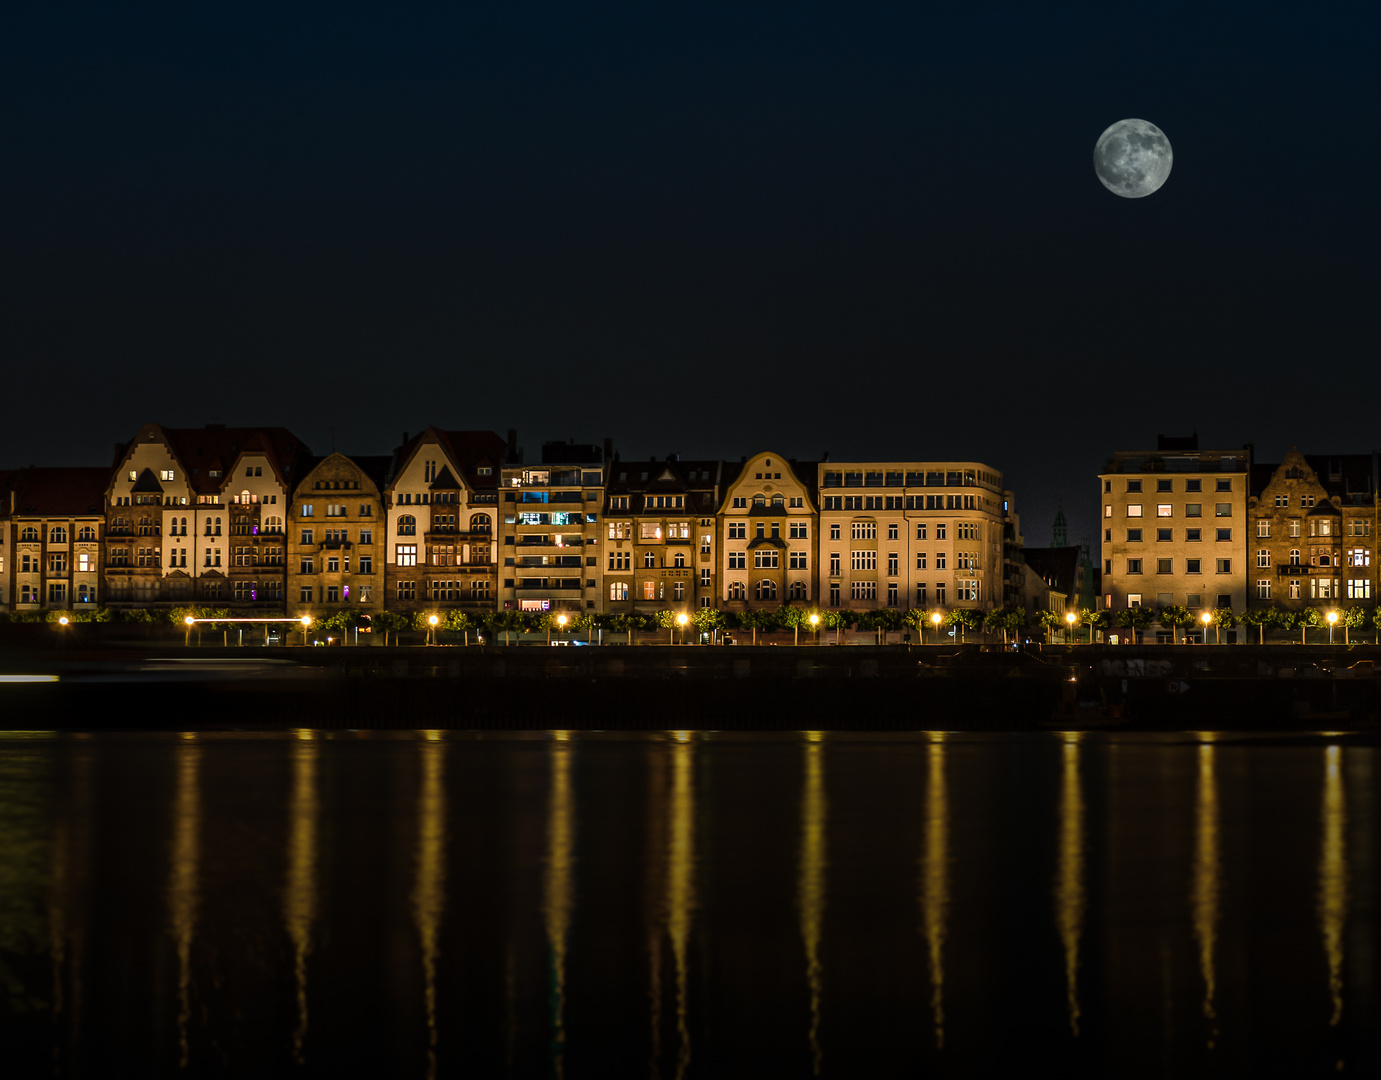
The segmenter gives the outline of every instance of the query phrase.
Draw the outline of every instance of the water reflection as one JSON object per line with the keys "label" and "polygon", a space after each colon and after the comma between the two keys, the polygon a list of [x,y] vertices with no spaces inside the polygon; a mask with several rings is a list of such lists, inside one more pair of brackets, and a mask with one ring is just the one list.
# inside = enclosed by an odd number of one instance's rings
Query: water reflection
{"label": "water reflection", "polygon": [[303,1047],[308,1025],[307,982],[307,959],[311,949],[313,924],[317,916],[317,841],[320,810],[317,786],[317,772],[320,747],[312,731],[303,729],[297,732],[297,739],[291,746],[292,783],[289,806],[286,875],[284,894],[284,918],[293,950],[298,1021],[293,1036],[294,1059],[299,1065],[304,1062]]}
{"label": "water reflection", "polygon": [[1342,989],[1343,944],[1348,900],[1348,872],[1345,835],[1346,823],[1346,804],[1341,765],[1341,749],[1335,745],[1325,749],[1325,781],[1322,811],[1322,851],[1319,868],[1318,908],[1329,975],[1329,989],[1332,1002],[1330,1025],[1335,1026],[1340,1022],[1343,1008]]}
{"label": "water reflection", "polygon": [[1199,746],[1195,836],[1191,900],[1194,934],[1198,945],[1200,970],[1204,986],[1203,1014],[1211,1027],[1207,1045],[1212,1050],[1218,1036],[1215,1004],[1217,931],[1220,915],[1220,881],[1221,867],[1218,792],[1215,771],[1215,748],[1211,741],[1205,741]]}
{"label": "water reflection", "polygon": [[1070,732],[1064,738],[1057,866],[1054,893],[1057,926],[1063,950],[1069,1022],[1072,1036],[1079,1036],[1080,1011],[1078,988],[1079,950],[1086,905],[1085,876],[1085,810],[1080,777],[1080,732]]}
{"label": "water reflection", "polygon": [[678,1080],[683,1077],[690,1060],[691,1050],[687,1008],[687,950],[695,901],[694,878],[695,850],[694,820],[695,808],[694,775],[694,751],[690,732],[676,732],[672,752],[671,814],[667,848],[666,909],[666,924],[675,966],[677,1025],[679,1044],[676,1074]]}
{"label": "water reflection", "polygon": [[544,870],[544,920],[550,960],[552,1023],[552,1058],[554,1075],[564,1076],[565,1030],[564,1026],[567,940],[573,903],[574,807],[571,779],[573,748],[570,743],[572,732],[555,731],[549,750],[550,777],[548,819],[548,844]]}
{"label": "water reflection", "polygon": [[427,1054],[429,1079],[436,1076],[438,1032],[436,1018],[436,966],[439,936],[445,904],[446,797],[444,787],[445,745],[440,731],[425,731],[420,745],[421,781],[417,807],[418,825],[416,853],[416,881],[412,898],[414,919],[420,942],[423,970],[428,1045]]}
{"label": "water reflection", "polygon": [[819,954],[825,903],[827,857],[825,832],[827,808],[823,772],[823,732],[806,732],[804,788],[801,807],[801,839],[798,875],[798,902],[801,932],[805,948],[807,978],[810,998],[810,1014],[809,1041],[814,1075],[819,1075],[822,1055],[819,1039],[823,977]]}
{"label": "water reflection", "polygon": [[921,903],[924,934],[928,948],[931,986],[931,1008],[937,1049],[944,1046],[944,949],[950,900],[949,847],[949,801],[946,783],[944,733],[934,732],[927,750],[928,770],[925,828],[925,845],[921,860]]}
{"label": "water reflection", "polygon": [[189,1061],[188,1027],[191,1007],[191,952],[200,904],[200,837],[201,813],[200,771],[202,752],[195,733],[184,733],[175,751],[177,777],[172,812],[172,843],[170,873],[168,887],[169,931],[175,941],[178,959],[178,984],[179,1006],[178,1018],[179,1068],[185,1068]]}

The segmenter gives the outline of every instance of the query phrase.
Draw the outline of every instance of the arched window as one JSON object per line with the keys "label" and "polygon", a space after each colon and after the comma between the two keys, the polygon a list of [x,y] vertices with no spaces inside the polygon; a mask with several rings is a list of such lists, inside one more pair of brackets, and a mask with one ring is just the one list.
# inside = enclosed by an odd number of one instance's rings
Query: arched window
{"label": "arched window", "polygon": [[21,532],[21,541],[37,541],[39,537],[36,527],[32,526],[27,526]]}
{"label": "arched window", "polygon": [[403,515],[398,520],[398,534],[402,536],[408,536],[415,535],[416,531],[416,518],[412,515]]}
{"label": "arched window", "polygon": [[473,514],[470,519],[470,531],[473,533],[482,533],[487,534],[492,532],[492,521],[489,514],[480,514]]}
{"label": "arched window", "polygon": [[806,593],[806,586],[804,582],[800,581],[796,581],[791,583],[789,591],[789,599],[794,600],[804,600],[807,598]]}
{"label": "arched window", "polygon": [[1289,564],[1293,566],[1298,566],[1300,563],[1301,554],[1299,549],[1291,549],[1289,559]]}
{"label": "arched window", "polygon": [[281,533],[283,526],[282,518],[278,516],[270,516],[265,519],[264,528],[265,532]]}
{"label": "arched window", "polygon": [[709,554],[711,550],[711,540],[709,535],[702,535],[700,548],[701,554]]}
{"label": "arched window", "polygon": [[728,599],[731,601],[741,601],[745,599],[746,588],[742,582],[731,582],[728,588]]}
{"label": "arched window", "polygon": [[649,551],[644,554],[644,568],[655,568],[656,564],[656,558],[653,552]]}
{"label": "arched window", "polygon": [[765,508],[766,504],[766,499],[764,495],[759,494],[754,496],[753,505],[756,508]]}
{"label": "arched window", "polygon": [[214,535],[219,536],[221,535],[221,518],[217,516],[214,520],[215,526]]}
{"label": "arched window", "polygon": [[773,508],[785,508],[785,498],[780,494],[772,495],[772,500],[771,500]]}
{"label": "arched window", "polygon": [[81,528],[78,534],[78,541],[94,541],[96,537],[94,528],[88,525]]}
{"label": "arched window", "polygon": [[685,568],[685,554],[682,552],[677,552],[674,557],[674,566],[678,568]]}
{"label": "arched window", "polygon": [[777,596],[777,588],[776,583],[770,580],[763,580],[758,582],[755,588],[755,598],[760,601],[768,600],[766,601],[776,600]]}
{"label": "arched window", "polygon": [[61,526],[52,526],[50,529],[49,542],[53,544],[65,544],[67,541],[67,532],[65,527]]}

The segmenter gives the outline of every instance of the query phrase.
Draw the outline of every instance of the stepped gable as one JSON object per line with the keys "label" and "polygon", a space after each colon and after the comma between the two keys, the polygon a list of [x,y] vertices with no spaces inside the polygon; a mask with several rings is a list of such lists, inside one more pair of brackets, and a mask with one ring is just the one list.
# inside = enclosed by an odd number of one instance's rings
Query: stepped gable
{"label": "stepped gable", "polygon": [[40,516],[74,516],[103,514],[105,492],[110,480],[110,469],[85,467],[46,468],[16,470],[13,483],[15,510],[18,514]]}

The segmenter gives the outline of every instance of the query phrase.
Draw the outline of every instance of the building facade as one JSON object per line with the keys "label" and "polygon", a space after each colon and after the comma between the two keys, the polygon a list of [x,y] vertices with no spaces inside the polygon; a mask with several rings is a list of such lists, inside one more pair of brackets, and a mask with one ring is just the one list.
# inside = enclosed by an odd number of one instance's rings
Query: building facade
{"label": "building facade", "polygon": [[368,617],[386,609],[386,577],[383,557],[386,525],[382,491],[391,457],[352,457],[335,453],[306,462],[306,472],[294,490],[287,536],[287,615],[318,620],[346,610]]}
{"label": "building facade", "polygon": [[822,462],[818,466],[820,504],[818,594],[827,606],[861,611],[882,608],[960,607],[987,610],[1003,606],[1009,586],[1004,559],[1004,536],[1010,497],[1003,490],[1001,473],[978,462]]}
{"label": "building facade", "polygon": [[815,499],[815,462],[797,464],[773,452],[764,452],[745,459],[736,478],[724,485],[716,522],[719,563],[718,606],[734,611],[775,609],[785,603],[816,603],[818,594],[815,570],[818,560],[818,511]]}
{"label": "building facade", "polygon": [[423,610],[442,614],[451,609],[478,613],[493,610],[498,590],[495,520],[498,513],[498,483],[509,445],[494,432],[446,431],[431,427],[403,444],[396,452],[385,491],[388,541],[384,548],[390,609],[404,614]]}
{"label": "building facade", "polygon": [[0,479],[0,493],[6,502],[0,509],[0,605],[15,612],[93,610],[105,603],[100,577],[103,554],[104,526],[103,501],[109,470],[94,468],[30,468],[15,471]]}
{"label": "building facade", "polygon": [[1306,456],[1293,448],[1279,465],[1257,465],[1252,469],[1253,490],[1247,502],[1250,519],[1250,584],[1247,601],[1250,606],[1291,610],[1374,603],[1378,595],[1373,539],[1377,532],[1376,461],[1371,455]]}
{"label": "building facade", "polygon": [[1251,453],[1249,446],[1236,450],[1199,450],[1196,439],[1161,438],[1155,451],[1118,451],[1100,476],[1103,573],[1101,579],[1104,606],[1115,611],[1129,607],[1185,606],[1194,611],[1218,608],[1244,609],[1247,601],[1248,502]]}

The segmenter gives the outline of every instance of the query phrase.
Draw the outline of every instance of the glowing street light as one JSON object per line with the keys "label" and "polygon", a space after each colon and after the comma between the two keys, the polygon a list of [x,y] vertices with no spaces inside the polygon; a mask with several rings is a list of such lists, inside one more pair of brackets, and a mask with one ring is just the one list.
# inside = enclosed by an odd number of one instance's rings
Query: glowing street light
{"label": "glowing street light", "polygon": [[939,631],[942,620],[942,615],[938,612],[936,612],[931,615],[930,620],[934,626],[936,637],[936,644],[939,644]]}
{"label": "glowing street light", "polygon": [[815,643],[818,647],[818,630],[820,619],[818,614],[812,613],[809,617],[809,622],[815,637]]}
{"label": "glowing street light", "polygon": [[1332,610],[1327,613],[1325,617],[1328,624],[1330,633],[1329,640],[1331,646],[1334,642],[1334,628],[1338,618],[1337,612]]}
{"label": "glowing street light", "polygon": [[304,648],[308,643],[308,630],[312,622],[311,616],[303,615],[299,620],[302,627]]}
{"label": "glowing street light", "polygon": [[1202,613],[1201,618],[1204,628],[1204,644],[1207,644],[1207,630],[1213,621],[1213,615],[1209,612],[1206,611]]}
{"label": "glowing street light", "polygon": [[[564,614],[559,614],[556,618],[556,622],[563,635],[567,624],[567,616]],[[550,627],[548,630],[548,640],[550,643]]]}
{"label": "glowing street light", "polygon": [[437,615],[433,614],[428,617],[429,634],[429,644],[434,646],[436,642],[435,634],[439,619]]}
{"label": "glowing street light", "polygon": [[681,632],[681,643],[684,644],[684,630],[689,621],[688,616],[683,612],[677,616],[675,621]]}
{"label": "glowing street light", "polygon": [[1075,612],[1068,612],[1065,617],[1067,623],[1069,639],[1073,641],[1074,630],[1077,619]]}

